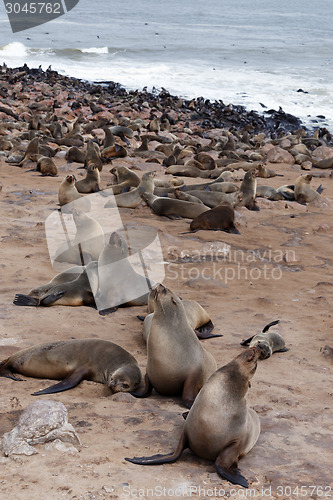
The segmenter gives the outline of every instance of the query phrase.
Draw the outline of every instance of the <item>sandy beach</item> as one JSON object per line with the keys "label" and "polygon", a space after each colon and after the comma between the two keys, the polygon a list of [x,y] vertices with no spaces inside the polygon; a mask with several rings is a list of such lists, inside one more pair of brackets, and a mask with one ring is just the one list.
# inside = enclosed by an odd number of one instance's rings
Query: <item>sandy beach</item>
{"label": "sandy beach", "polygon": [[[333,214],[333,181],[330,170],[311,167],[313,189],[322,184],[324,190],[317,202],[301,205],[297,201],[257,199],[260,211],[251,211],[244,207],[235,208],[239,235],[218,231],[201,231],[191,234],[180,234],[190,229],[185,219],[172,220],[156,215],[143,202],[135,209],[119,208],[123,223],[144,224],[156,228],[161,244],[165,266],[164,284],[184,299],[194,299],[207,310],[215,326],[214,331],[224,336],[201,341],[221,367],[242,351],[240,341],[259,332],[267,323],[279,319],[280,323],[275,328],[283,337],[289,350],[259,362],[247,396],[248,403],[259,415],[262,429],[257,444],[238,464],[256,498],[328,498],[333,496],[332,468],[332,360],[320,351],[326,345],[332,346],[332,314],[333,288],[332,258]],[[213,463],[200,459],[187,450],[175,464],[143,467],[125,462],[124,458],[174,451],[183,426],[182,414],[186,409],[179,398],[162,396],[154,392],[148,399],[137,399],[126,393],[111,394],[108,387],[84,380],[78,387],[66,392],[40,397],[62,402],[68,410],[70,420],[80,437],[83,446],[76,452],[62,452],[37,445],[37,455],[1,457],[0,496],[28,500],[41,496],[47,499],[152,498],[237,498],[246,496],[246,491],[223,480],[216,473]],[[1,148],[0,169],[2,227],[1,236],[2,262],[0,360],[21,349],[52,340],[96,338],[116,342],[135,356],[144,375],[147,359],[146,346],[142,338],[142,325],[136,315],[146,315],[146,306],[119,308],[114,314],[103,316],[91,307],[17,307],[12,303],[16,293],[27,294],[33,288],[49,281],[56,273],[50,262],[45,232],[45,220],[58,207],[58,187],[66,175],[74,173],[79,181],[86,174],[79,164],[65,162],[64,153],[49,135],[49,145],[59,150],[54,158],[58,171],[57,177],[43,176],[35,170],[36,162],[28,161],[20,168],[6,161],[11,151]],[[241,131],[248,124],[251,138],[263,131],[267,146],[275,127],[279,139],[284,125],[286,141],[297,121],[274,116],[270,123],[238,109],[215,113],[201,101],[186,105],[166,95],[156,107],[158,99],[118,88],[98,103],[101,92],[77,81],[70,80],[46,73],[29,76],[3,70],[1,77],[0,144],[5,139],[15,144],[15,137],[27,131],[32,118],[41,115],[41,124],[48,113],[55,113],[60,121],[73,122],[81,112],[85,121],[141,118],[141,133],[154,134],[145,128],[154,115],[159,118],[166,112],[172,128],[159,134],[184,147],[191,142],[206,147],[225,130]],[[13,428],[24,408],[36,399],[30,393],[50,385],[50,381],[24,377],[22,383],[1,377],[0,437]],[[100,187],[105,188],[112,179],[111,166],[125,165],[141,176],[147,171],[155,171],[157,179],[167,179],[161,160],[134,155],[142,140],[135,133],[128,146],[117,137],[117,144],[127,147],[128,155],[103,165]],[[283,176],[257,180],[259,185],[280,186],[294,184],[297,177],[306,173],[299,164],[280,161],[265,164]],[[333,146],[321,130],[316,148],[322,146],[324,159],[333,156]],[[83,135],[85,144],[91,137],[103,142],[104,133],[99,126]],[[94,114],[88,104],[93,100],[102,110]],[[34,132],[43,137],[48,136],[47,128],[42,126]],[[217,161],[220,152],[213,149],[206,151]],[[185,183],[194,184],[204,180],[184,177]],[[160,142],[151,140],[148,147],[153,150]],[[263,139],[252,151],[265,147]],[[219,252],[225,247],[228,251],[224,259]],[[26,148],[30,140],[22,140],[22,148]]]}

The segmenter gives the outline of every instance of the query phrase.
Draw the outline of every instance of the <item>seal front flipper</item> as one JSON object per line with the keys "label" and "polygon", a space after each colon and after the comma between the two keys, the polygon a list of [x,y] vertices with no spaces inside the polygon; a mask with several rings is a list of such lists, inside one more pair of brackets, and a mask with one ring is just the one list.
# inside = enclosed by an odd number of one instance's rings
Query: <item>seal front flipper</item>
{"label": "seal front flipper", "polygon": [[150,396],[152,392],[153,388],[152,384],[151,383],[147,374],[145,376],[145,385],[143,389],[136,391],[130,392],[130,394],[137,398],[145,398]]}
{"label": "seal front flipper", "polygon": [[118,306],[114,306],[116,307],[112,307],[102,310],[100,310],[99,313],[101,316],[105,316],[113,313],[117,311],[118,310]]}
{"label": "seal front flipper", "polygon": [[254,337],[255,335],[251,336],[250,338],[246,339],[243,340],[240,344],[240,345],[247,346],[248,346]]}
{"label": "seal front flipper", "polygon": [[[238,448],[238,443],[233,443],[219,454],[214,464],[215,468],[217,472],[220,476],[233,484],[239,485],[245,488],[248,488],[248,483],[246,479],[240,472],[237,466]],[[230,466],[226,465],[231,462]]]}
{"label": "seal front flipper", "polygon": [[48,306],[53,304],[61,298],[66,294],[66,290],[62,290],[64,291],[59,291],[51,294],[41,299],[40,304],[42,306]]}
{"label": "seal front flipper", "polygon": [[8,360],[9,362],[9,366],[10,364],[9,358],[7,359],[6,359],[0,363],[0,376],[2,377],[9,378],[16,381],[20,381],[24,380],[20,378],[15,376],[10,369],[6,367]]}
{"label": "seal front flipper", "polygon": [[68,390],[77,386],[80,382],[86,378],[90,371],[88,368],[82,368],[75,371],[63,380],[60,382],[45,389],[36,392],[31,395],[51,394]]}
{"label": "seal front flipper", "polygon": [[183,431],[179,442],[175,451],[171,453],[163,455],[161,454],[154,455],[150,457],[141,457],[125,458],[126,461],[136,464],[143,465],[158,465],[166,463],[173,463],[178,460],[182,453],[184,449],[188,447],[187,439],[184,431]]}
{"label": "seal front flipper", "polygon": [[202,379],[200,371],[191,373],[185,380],[181,399],[187,408],[191,408],[192,405],[203,384],[200,382]]}
{"label": "seal front flipper", "polygon": [[40,299],[30,296],[22,294],[16,294],[14,299],[13,304],[19,306],[39,306],[40,304]]}

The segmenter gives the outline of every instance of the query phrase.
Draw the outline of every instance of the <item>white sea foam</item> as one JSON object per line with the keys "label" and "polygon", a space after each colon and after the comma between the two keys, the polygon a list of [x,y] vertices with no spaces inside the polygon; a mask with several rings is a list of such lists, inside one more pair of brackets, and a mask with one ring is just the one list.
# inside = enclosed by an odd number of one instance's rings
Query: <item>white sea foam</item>
{"label": "white sea foam", "polygon": [[106,47],[95,47],[80,49],[81,52],[84,53],[103,54],[107,54],[109,51],[108,52],[108,47],[104,46]]}

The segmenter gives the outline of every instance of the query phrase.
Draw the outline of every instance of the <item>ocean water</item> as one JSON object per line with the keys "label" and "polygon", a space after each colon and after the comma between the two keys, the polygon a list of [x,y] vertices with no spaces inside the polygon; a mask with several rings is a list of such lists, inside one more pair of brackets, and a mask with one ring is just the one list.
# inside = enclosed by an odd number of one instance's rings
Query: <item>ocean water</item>
{"label": "ocean water", "polygon": [[56,20],[16,34],[12,33],[4,7],[0,4],[0,61],[12,67],[27,63],[31,68],[41,65],[44,70],[50,65],[60,73],[96,82],[110,80],[119,82],[128,89],[165,88],[171,93],[186,98],[202,96],[208,99],[243,105],[247,108],[262,112],[266,109],[282,107],[284,111],[300,117],[306,126],[327,126],[333,133],[333,31],[331,26],[333,17],[333,0],[323,0],[315,7],[312,0],[251,0],[168,0],[146,0],[121,2],[117,0],[81,0],[74,9]]}

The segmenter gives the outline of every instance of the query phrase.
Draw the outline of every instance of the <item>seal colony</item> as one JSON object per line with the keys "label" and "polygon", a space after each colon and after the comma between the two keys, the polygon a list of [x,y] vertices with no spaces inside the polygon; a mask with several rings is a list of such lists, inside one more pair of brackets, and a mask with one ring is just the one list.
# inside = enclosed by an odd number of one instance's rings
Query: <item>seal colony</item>
{"label": "seal colony", "polygon": [[[190,408],[177,449],[165,461],[175,461],[187,446],[198,456],[214,462],[221,479],[244,487],[255,486],[252,475],[238,470],[238,460],[250,451],[251,468],[263,482],[262,451],[267,449],[269,426],[264,427],[261,449],[255,446],[260,430],[259,417],[249,406],[258,405],[259,416],[265,403],[275,407],[266,383],[244,400],[258,359],[266,359],[257,372],[282,377],[284,361],[289,368],[293,354],[293,339],[288,337],[290,353],[278,354],[286,350],[282,336],[270,329],[247,339],[248,348],[242,352],[239,346],[241,338],[232,325],[238,321],[234,312],[229,312],[230,296],[236,301],[232,285],[217,287],[218,280],[209,280],[172,278],[167,268],[165,279],[149,293],[157,301],[144,323],[145,346],[138,321],[137,331],[129,331],[129,320],[137,316],[137,308],[149,306],[148,293],[126,304],[129,309],[101,319],[96,311],[61,307],[87,305],[95,307],[102,287],[113,298],[134,280],[139,289],[146,278],[127,262],[127,251],[116,232],[105,227],[95,212],[94,195],[103,201],[101,211],[112,218],[117,204],[121,220],[138,225],[148,220],[170,244],[176,242],[180,263],[188,262],[194,268],[190,249],[225,242],[243,249],[263,246],[269,208],[271,225],[278,217],[281,245],[290,246],[289,235],[297,235],[293,222],[311,214],[312,206],[318,211],[325,198],[321,192],[330,185],[333,151],[330,133],[323,127],[314,134],[305,130],[297,120],[281,111],[264,116],[222,103],[212,103],[201,98],[190,100],[176,98],[163,89],[160,93],[128,92],[118,85],[108,82],[97,86],[61,76],[50,70],[45,72],[24,67],[14,70],[2,68],[0,76],[2,98],[0,136],[2,157],[15,174],[15,183],[30,183],[29,203],[18,207],[22,213],[28,209],[36,236],[42,236],[41,213],[34,211],[34,196],[38,197],[46,213],[61,208],[77,227],[72,244],[58,248],[57,263],[68,262],[67,271],[46,272],[38,241],[29,239],[29,260],[22,260],[28,269],[14,286],[29,295],[17,294],[13,306],[16,315],[30,319],[23,334],[28,349],[10,356],[3,354],[0,372],[5,376],[21,375],[62,380],[58,387],[68,389],[85,379],[103,383],[115,390],[133,393],[118,403],[129,416],[125,436],[134,431],[136,412],[156,409],[155,431],[163,433],[168,425],[158,420],[173,399],[175,422],[183,402]],[[108,381],[113,374],[105,344],[94,357],[87,340],[94,346],[113,339],[126,347],[126,352],[140,356],[140,365],[147,373],[145,387],[137,386],[141,377],[135,361],[135,385],[123,379],[113,386]],[[255,285],[248,296],[244,293],[236,295],[245,307],[237,312],[246,326],[246,338],[252,334],[247,322],[255,321],[259,332],[261,315],[265,322],[276,316]],[[60,325],[48,334],[46,346],[35,341],[38,333],[34,327],[41,319],[56,318]],[[193,331],[210,323],[211,317],[223,337],[200,343]],[[64,319],[71,318],[73,333],[80,329],[83,343],[62,340],[68,332]],[[16,188],[8,184],[8,176],[2,176],[2,195],[15,197]],[[22,391],[19,384],[2,379],[4,394]],[[58,306],[46,310],[18,309],[16,305]],[[116,264],[120,275],[101,271],[109,263]],[[156,392],[146,405],[132,396],[148,396],[153,388]],[[272,426],[280,426],[272,413],[264,416]],[[48,350],[60,365],[59,371],[51,366]],[[141,430],[147,435],[151,426],[143,418]],[[284,259],[280,267],[300,269]],[[119,247],[119,260],[110,251],[110,246]],[[36,181],[47,188],[35,194]],[[127,446],[121,457],[137,452]],[[256,315],[251,316],[253,301],[257,301]],[[34,394],[53,393],[57,386]],[[286,163],[292,167],[286,180]],[[71,397],[78,398],[78,391],[72,390]],[[329,344],[329,339],[321,339],[321,345]],[[72,342],[81,347],[72,351]],[[116,177],[110,184],[110,172]],[[189,223],[191,231],[183,235]],[[69,362],[71,373],[64,369]],[[194,462],[191,467],[200,474]]]}

